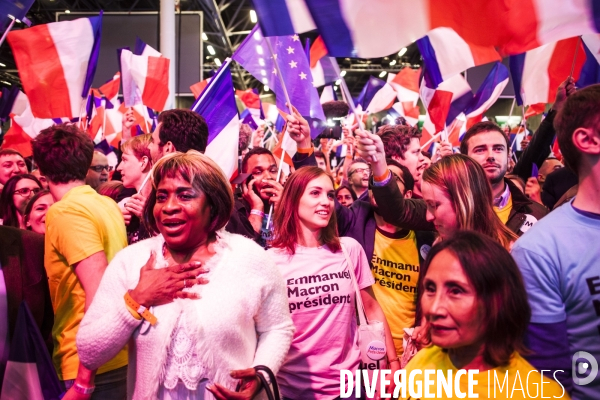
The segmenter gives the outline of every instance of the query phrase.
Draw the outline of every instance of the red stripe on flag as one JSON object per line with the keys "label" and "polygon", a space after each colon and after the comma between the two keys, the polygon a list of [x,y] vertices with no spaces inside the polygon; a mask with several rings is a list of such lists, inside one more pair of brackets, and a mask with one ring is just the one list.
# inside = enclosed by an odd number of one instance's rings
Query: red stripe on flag
{"label": "red stripe on flag", "polygon": [[120,72],[117,72],[117,73],[114,78],[110,81],[101,86],[100,87],[99,89],[106,98],[111,99],[112,99],[118,95],[120,83]]}
{"label": "red stripe on flag", "polygon": [[169,67],[170,61],[168,58],[160,57],[150,57],[148,59],[148,67],[145,85],[142,95],[142,100],[145,105],[156,111],[163,111],[169,94],[168,82],[169,78]]}
{"label": "red stripe on flag", "polygon": [[323,40],[319,35],[312,45],[310,49],[310,69],[314,68],[317,64],[319,60],[328,54],[328,51]]}
{"label": "red stripe on flag", "polygon": [[25,30],[13,31],[8,34],[7,39],[12,49],[24,90],[27,94],[33,115],[38,118],[54,118],[67,117],[71,119],[75,117],[72,113],[69,92],[64,72],[56,47],[48,29],[47,25],[39,25]]}
{"label": "red stripe on flag", "polygon": [[421,69],[404,68],[393,78],[392,82],[397,84],[407,89],[419,93],[419,86],[421,71]]}
{"label": "red stripe on flag", "polygon": [[31,141],[31,137],[24,132],[20,125],[14,122],[14,114],[11,114],[11,126],[9,130],[5,133],[4,138],[2,145],[2,149],[13,149],[19,152],[23,157],[27,157],[32,156]]}
{"label": "red stripe on flag", "polygon": [[405,116],[413,118],[418,119],[420,114],[420,110],[418,105],[413,106],[413,102],[402,102],[402,106],[405,114]]}
{"label": "red stripe on flag", "polygon": [[488,46],[481,46],[477,45],[467,42],[470,49],[476,66],[485,64],[496,61],[503,61],[499,54],[494,47]]}
{"label": "red stripe on flag", "polygon": [[236,90],[236,94],[239,98],[244,104],[247,108],[260,109],[260,99],[259,95],[253,92],[251,88],[247,90]]}
{"label": "red stripe on flag", "polygon": [[577,58],[575,62],[575,67],[573,71],[573,79],[577,81],[586,59],[585,50],[582,41],[577,37],[561,40],[556,43],[548,68],[549,84],[549,89],[548,103],[554,102],[558,86],[567,79],[570,73],[575,55],[577,46],[579,47],[577,54]]}
{"label": "red stripe on flag", "polygon": [[190,86],[190,90],[191,90],[193,94],[195,99],[199,99],[198,98],[202,92],[206,87],[208,85],[209,79],[204,80]]}
{"label": "red stripe on flag", "polygon": [[[543,113],[545,110],[546,103],[537,103],[529,106],[524,116],[525,120],[533,116]],[[556,88],[555,91],[556,93]]]}
{"label": "red stripe on flag", "polygon": [[437,133],[443,130],[445,126],[445,122],[448,114],[452,99],[453,93],[451,92],[440,90],[436,90],[430,102],[428,109],[431,120],[435,126]]}

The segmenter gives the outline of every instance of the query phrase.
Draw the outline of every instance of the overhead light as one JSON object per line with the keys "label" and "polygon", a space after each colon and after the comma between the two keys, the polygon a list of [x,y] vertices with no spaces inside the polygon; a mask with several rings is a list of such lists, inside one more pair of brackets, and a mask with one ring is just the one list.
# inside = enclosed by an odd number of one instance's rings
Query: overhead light
{"label": "overhead light", "polygon": [[264,91],[267,92],[270,90],[269,87],[270,86],[264,85]]}
{"label": "overhead light", "polygon": [[207,41],[208,39],[208,37],[206,33],[204,32],[203,31],[201,36],[203,41]]}
{"label": "overhead light", "polygon": [[215,58],[214,61],[217,66],[221,66],[222,64],[222,63],[219,58]]}
{"label": "overhead light", "polygon": [[257,21],[257,15],[255,11],[256,10],[250,10],[250,19],[252,23],[256,23]]}
{"label": "overhead light", "polygon": [[379,78],[383,78],[387,73],[387,71],[381,71],[380,75],[379,73]]}
{"label": "overhead light", "polygon": [[65,10],[66,15],[67,14],[70,14],[70,10],[66,9],[68,10]]}
{"label": "overhead light", "polygon": [[6,81],[0,81],[0,83],[3,83],[10,86],[12,85],[10,82]]}
{"label": "overhead light", "polygon": [[344,77],[346,75],[347,71],[343,70],[340,72],[340,76]]}
{"label": "overhead light", "polygon": [[405,47],[403,48],[399,51],[398,56],[400,56],[400,57],[404,55],[407,51],[407,48]]}
{"label": "overhead light", "polygon": [[335,85],[338,85],[338,87],[341,83],[341,79],[339,79],[335,81]]}
{"label": "overhead light", "polygon": [[396,64],[396,60],[392,60],[389,64],[390,66],[394,66]]}
{"label": "overhead light", "polygon": [[259,65],[261,66],[265,66],[265,63],[263,58],[259,58]]}
{"label": "overhead light", "polygon": [[208,45],[207,48],[208,52],[212,55],[215,55],[216,53],[213,47],[214,46]]}
{"label": "overhead light", "polygon": [[257,45],[256,48],[256,52],[261,55],[263,54],[263,49],[261,45]]}
{"label": "overhead light", "polygon": [[5,67],[7,66],[3,63],[0,63],[0,67]]}
{"label": "overhead light", "polygon": [[266,78],[262,78],[262,80],[261,80],[264,85],[268,85],[268,79]]}
{"label": "overhead light", "polygon": [[266,70],[262,69],[261,68],[261,72],[260,70],[262,76],[266,76]]}

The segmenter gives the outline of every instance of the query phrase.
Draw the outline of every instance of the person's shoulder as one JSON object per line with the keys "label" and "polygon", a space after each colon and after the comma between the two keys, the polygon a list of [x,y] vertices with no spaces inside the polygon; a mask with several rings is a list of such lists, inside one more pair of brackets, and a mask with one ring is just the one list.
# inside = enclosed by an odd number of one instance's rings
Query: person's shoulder
{"label": "person's shoulder", "polygon": [[0,225],[0,238],[4,242],[9,242],[16,241],[20,242],[25,249],[30,250],[32,246],[39,247],[40,245],[43,250],[44,242],[44,236],[40,234],[34,232],[13,227],[5,226]]}
{"label": "person's shoulder", "polygon": [[[559,207],[538,221],[514,243],[513,249],[523,247],[550,246],[554,244],[556,238],[564,238],[564,226],[571,223],[567,215],[569,210],[565,207]],[[564,206],[570,207],[570,203]]]}
{"label": "person's shoulder", "polygon": [[560,399],[561,398],[568,398],[565,388],[557,381],[552,378],[552,375],[543,375],[532,365],[520,355],[518,353],[514,353],[510,360],[509,371],[510,379],[515,378],[517,371],[520,376],[528,376],[527,380],[535,385],[543,382],[545,394],[550,398],[551,397]]}
{"label": "person's shoulder", "polygon": [[161,236],[157,236],[139,241],[125,247],[117,253],[113,259],[113,262],[130,262],[133,260],[143,260],[144,264],[149,257],[152,251],[158,252],[162,251],[162,245],[164,241]]}
{"label": "person's shoulder", "polygon": [[446,364],[447,360],[447,353],[443,352],[441,348],[432,345],[432,346],[421,349],[417,353],[406,366],[405,369],[408,371],[416,369],[427,369],[436,367],[440,367]]}
{"label": "person's shoulder", "polygon": [[355,239],[351,237],[347,236],[341,236],[340,239],[341,244],[345,246],[349,251],[352,251],[358,249],[363,250],[363,249],[360,243]]}

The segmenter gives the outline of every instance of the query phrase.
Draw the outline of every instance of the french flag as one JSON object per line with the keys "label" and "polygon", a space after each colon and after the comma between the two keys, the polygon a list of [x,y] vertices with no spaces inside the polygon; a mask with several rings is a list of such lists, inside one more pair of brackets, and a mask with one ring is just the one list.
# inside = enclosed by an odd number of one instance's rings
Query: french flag
{"label": "french flag", "polygon": [[237,96],[247,108],[252,115],[254,117],[258,119],[264,119],[264,115],[262,111],[262,107],[260,97],[257,89],[249,89],[245,90],[236,90],[236,94]]}
{"label": "french flag", "polygon": [[361,105],[362,109],[369,113],[376,113],[391,108],[397,96],[395,91],[391,85],[384,81],[370,75],[369,79],[363,88],[356,102],[355,101],[356,106]]}
{"label": "french flag", "polygon": [[397,74],[389,73],[387,83],[396,91],[396,95],[399,102],[394,104],[390,110],[390,113],[393,117],[400,116],[404,117],[408,123],[414,126],[418,121],[420,111],[417,104],[419,99],[419,84],[421,69],[404,68]]}
{"label": "french flag", "polygon": [[585,61],[580,73],[579,80],[576,81],[576,87],[582,88],[593,84],[600,83],[600,35],[586,35],[582,37],[582,39],[585,45]]}
{"label": "french flag", "polygon": [[169,69],[170,61],[148,45],[144,44],[143,48],[139,47],[136,52],[139,51],[143,54],[137,55],[126,49],[121,49],[120,54],[121,76],[123,84],[123,92],[125,105],[129,107],[138,103],[138,97],[143,104],[152,109],[158,111],[162,111],[168,108],[169,93],[170,93],[168,85],[169,79]]}
{"label": "french flag", "polygon": [[208,84],[209,83],[211,78],[207,78],[207,79],[201,81],[190,86],[190,89],[194,97],[194,99],[197,99]]}
{"label": "french flag", "polygon": [[313,78],[313,86],[318,87],[323,86],[334,82],[339,79],[337,61],[335,58],[329,56],[328,52],[322,37],[319,36],[312,45],[310,49],[310,56],[309,58],[310,62],[311,74]]}
{"label": "french flag", "polygon": [[461,37],[470,43],[483,46],[493,46],[499,48],[501,54],[516,54],[556,41],[580,35],[600,32],[600,6],[597,1],[565,0],[516,0],[494,1],[435,0],[413,1],[374,1],[368,2],[352,0],[255,0],[254,4],[263,30],[267,36],[277,36],[308,32],[316,27],[322,35],[331,56],[372,58],[386,56],[424,36],[432,29],[442,27],[452,28]]}
{"label": "french flag", "polygon": [[15,59],[23,87],[28,96],[33,115],[38,118],[59,118],[66,117],[70,119],[78,117],[83,103],[87,97],[95,72],[99,55],[102,19],[102,11],[99,16],[40,25],[27,29],[10,32],[7,37]]}
{"label": "french flag", "polygon": [[10,347],[0,398],[5,399],[23,399],[46,400],[61,399],[63,392],[46,346],[33,317],[26,303],[22,302],[19,308],[15,330]]}
{"label": "french flag", "polygon": [[467,120],[466,127],[468,129],[476,123],[481,121],[485,112],[495,103],[508,83],[509,79],[509,73],[507,68],[502,63],[496,62],[473,98],[471,104],[465,109],[464,113]]}
{"label": "french flag", "polygon": [[320,103],[323,104],[327,102],[333,101],[337,101],[338,99],[332,84],[324,86],[322,92],[320,96]]}
{"label": "french flag", "polygon": [[106,82],[106,83],[99,87],[99,90],[106,99],[114,106],[118,106],[117,101],[120,86],[121,82],[121,77],[120,72],[117,72],[112,79]]}
{"label": "french flag", "polygon": [[203,116],[209,128],[208,143],[205,154],[218,164],[229,179],[234,179],[238,172],[238,147],[240,122],[233,87],[233,82],[230,69],[228,64],[224,64],[215,75],[191,109],[195,112]]}
{"label": "french flag", "polygon": [[466,109],[471,102],[473,98],[471,87],[466,80],[461,74],[455,75],[442,83],[435,89],[428,85],[426,73],[421,86],[421,98],[430,118],[434,125],[437,133],[445,129],[445,127],[451,125],[456,118]]}
{"label": "french flag", "polygon": [[576,82],[586,58],[583,45],[578,37],[569,38],[555,43],[548,44],[521,54],[511,56],[509,62],[510,70],[514,87],[517,105],[531,105],[540,103],[544,104],[554,102],[558,86],[569,77],[576,51],[578,55],[573,72],[573,77]]}
{"label": "french flag", "polygon": [[481,46],[472,44],[467,42],[458,35],[452,28],[440,27],[431,31],[425,36],[416,42],[424,61],[426,67],[425,73],[429,74],[429,81],[436,86],[451,77],[473,67],[496,61],[501,61],[501,57],[493,46]]}

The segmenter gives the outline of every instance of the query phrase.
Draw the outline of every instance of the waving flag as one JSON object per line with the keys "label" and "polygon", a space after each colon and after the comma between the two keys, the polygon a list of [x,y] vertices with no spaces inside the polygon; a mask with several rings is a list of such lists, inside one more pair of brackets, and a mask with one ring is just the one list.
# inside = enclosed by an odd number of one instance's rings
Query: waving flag
{"label": "waving flag", "polygon": [[577,47],[579,46],[578,55],[572,77],[577,81],[585,59],[585,51],[578,37],[574,37],[539,47],[530,51],[510,57],[510,69],[515,91],[517,105],[530,105],[539,103],[544,104],[554,102],[558,86],[569,76]]}
{"label": "waving flag", "polygon": [[242,119],[242,124],[246,124],[249,125],[252,130],[254,130],[258,129],[258,125],[253,117],[247,108],[240,116]]}
{"label": "waving flag", "polygon": [[[600,83],[600,35],[586,35],[581,38],[585,44],[585,61],[581,70],[579,78],[576,82],[577,87],[582,88],[596,83]],[[584,55],[578,54],[578,57],[583,57]]]}
{"label": "waving flag", "polygon": [[321,37],[319,36],[312,45],[310,49],[310,66],[313,79],[313,86],[318,87],[332,83],[339,79],[337,61],[335,58],[329,56],[327,49]]}
{"label": "waving flag", "polygon": [[254,117],[258,119],[264,119],[264,115],[262,111],[262,106],[259,94],[257,89],[249,89],[245,90],[236,90],[236,94],[252,115]]}
{"label": "waving flag", "polygon": [[197,99],[206,87],[210,81],[211,77],[201,81],[197,83],[190,86],[190,89],[193,94],[194,98]]}
{"label": "waving flag", "polygon": [[233,89],[233,82],[229,64],[224,64],[214,77],[191,109],[204,117],[209,128],[209,136],[205,154],[216,162],[230,179],[234,179],[238,172],[238,146],[240,121]]}
{"label": "waving flag", "polygon": [[472,67],[496,61],[501,61],[501,57],[493,46],[484,46],[474,45],[465,41],[452,28],[440,27],[431,31],[425,36],[416,42],[424,61],[426,67],[425,72],[430,75],[429,80],[436,86],[445,80]]}
{"label": "waving flag", "polygon": [[462,75],[458,74],[443,82],[435,89],[430,87],[427,82],[426,75],[421,86],[421,98],[436,129],[436,132],[443,130],[445,126],[451,125],[458,115],[460,115],[466,109],[473,99],[473,95],[470,86]]}
{"label": "waving flag", "polygon": [[60,399],[63,392],[46,346],[33,317],[26,303],[22,302],[19,308],[15,330],[10,347],[0,398],[5,399]]}
{"label": "waving flag", "polygon": [[320,99],[321,104],[323,104],[330,101],[337,101],[338,99],[332,84],[326,86],[324,86],[321,94]]}
{"label": "waving flag", "polygon": [[579,35],[600,32],[600,7],[596,1],[568,0],[511,0],[497,1],[433,0],[411,1],[309,0],[255,0],[254,4],[262,27],[267,36],[278,36],[307,32],[316,26],[322,36],[331,56],[372,58],[390,55],[425,35],[434,28],[445,27],[451,28],[466,41],[476,45],[497,47],[502,54],[517,54],[543,45]]}
{"label": "waving flag", "polygon": [[135,49],[133,53],[134,55],[143,56],[162,57],[162,54],[144,42],[138,37],[136,35],[136,42]]}
{"label": "waving flag", "polygon": [[107,82],[103,85],[99,87],[99,91],[106,97],[106,99],[116,106],[116,101],[118,97],[119,89],[121,81],[121,77],[120,72],[117,72],[112,79]]}
{"label": "waving flag", "polygon": [[1,88],[0,93],[0,121],[6,121],[11,113],[13,113],[13,107],[18,96],[20,92],[19,88],[15,85],[9,89],[5,88]]}
{"label": "waving flag", "polygon": [[292,104],[303,117],[307,119],[311,127],[311,136],[316,137],[324,127],[325,118],[316,88],[313,87],[310,67],[307,60],[298,35],[264,38],[257,24],[233,55],[232,58],[239,63],[256,78],[275,92],[277,108],[281,110],[287,110],[283,86],[276,70],[274,60],[270,53],[267,39],[272,47]]}
{"label": "waving flag", "polygon": [[356,102],[355,101],[356,106],[361,105],[363,109],[370,113],[376,113],[390,108],[393,104],[397,96],[395,91],[391,85],[382,80],[370,75],[369,79],[363,88]]}
{"label": "waving flag", "polygon": [[14,19],[22,21],[26,20],[26,14],[29,10],[33,4],[34,0],[0,0],[0,35],[7,29],[13,19],[8,16],[11,15]]}
{"label": "waving flag", "polygon": [[395,90],[397,98],[399,102],[394,104],[389,114],[393,117],[401,116],[405,118],[408,123],[414,126],[418,121],[420,111],[417,104],[419,99],[419,84],[421,69],[403,68],[397,75],[389,72],[387,82]]}
{"label": "waving flag", "polygon": [[100,16],[46,24],[23,30],[9,32],[7,39],[12,49],[24,90],[27,93],[33,114],[37,118],[70,118],[78,117],[83,101],[87,96],[95,73],[100,47],[102,13]]}
{"label": "waving flag", "polygon": [[509,73],[507,68],[502,63],[497,62],[489,73],[473,98],[470,105],[466,109],[464,112],[467,119],[466,129],[471,127],[474,124],[481,121],[484,113],[495,103],[508,83],[509,79]]}

